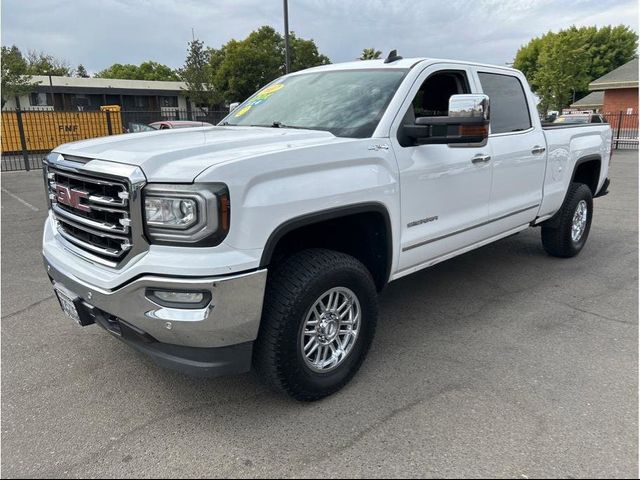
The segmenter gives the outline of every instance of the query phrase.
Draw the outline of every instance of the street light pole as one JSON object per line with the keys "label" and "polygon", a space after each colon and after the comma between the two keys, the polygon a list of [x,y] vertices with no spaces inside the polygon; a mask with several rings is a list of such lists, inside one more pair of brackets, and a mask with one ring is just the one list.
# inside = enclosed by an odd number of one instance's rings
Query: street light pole
{"label": "street light pole", "polygon": [[289,74],[290,66],[290,60],[289,37],[288,12],[288,0],[283,0],[284,16],[284,27],[285,33],[284,31],[285,49],[285,73]]}
{"label": "street light pole", "polygon": [[52,77],[51,73],[48,73],[49,82],[51,99],[53,110],[55,110],[54,92],[53,89]]}

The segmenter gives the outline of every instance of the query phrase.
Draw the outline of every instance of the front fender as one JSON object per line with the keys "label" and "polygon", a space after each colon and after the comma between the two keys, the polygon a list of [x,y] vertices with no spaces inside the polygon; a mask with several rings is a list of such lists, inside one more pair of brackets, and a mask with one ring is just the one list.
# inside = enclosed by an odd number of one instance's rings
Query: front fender
{"label": "front fender", "polygon": [[[316,213],[346,206],[373,203],[383,206],[393,220],[398,218],[399,202],[398,171],[393,151],[373,148],[380,143],[380,139],[353,139],[335,138],[324,144],[290,148],[283,151],[250,157],[211,167],[198,177],[196,181],[222,181],[228,185],[231,199],[231,224],[225,243],[237,249],[259,251],[261,258],[270,237],[282,225],[293,219]],[[397,226],[392,225],[392,230],[397,231]]]}

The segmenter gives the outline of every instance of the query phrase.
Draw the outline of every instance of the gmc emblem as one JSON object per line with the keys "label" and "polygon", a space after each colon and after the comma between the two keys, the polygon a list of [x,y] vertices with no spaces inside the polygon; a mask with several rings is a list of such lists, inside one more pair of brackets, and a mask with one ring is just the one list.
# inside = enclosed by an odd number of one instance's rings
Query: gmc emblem
{"label": "gmc emblem", "polygon": [[85,212],[90,212],[91,208],[87,205],[80,202],[81,199],[87,197],[88,193],[83,191],[72,189],[66,186],[60,185],[56,185],[56,198],[59,203],[63,204],[78,210]]}

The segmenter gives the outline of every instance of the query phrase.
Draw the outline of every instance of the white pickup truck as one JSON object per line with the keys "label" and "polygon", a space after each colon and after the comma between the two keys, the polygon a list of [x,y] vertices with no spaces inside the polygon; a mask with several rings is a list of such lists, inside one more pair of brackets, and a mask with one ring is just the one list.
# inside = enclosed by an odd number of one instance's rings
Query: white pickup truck
{"label": "white pickup truck", "polygon": [[372,342],[377,320],[377,294],[389,282],[530,227],[540,226],[545,250],[556,257],[573,257],[585,246],[592,218],[593,198],[607,193],[612,131],[607,124],[542,127],[527,81],[519,71],[499,66],[392,55],[386,59],[321,66],[278,78],[240,105],[217,126],[112,136],[62,145],[46,156],[44,175],[50,203],[43,239],[44,263],[64,311],[82,325],[97,324],[163,366],[194,375],[212,376],[249,371],[252,366],[266,383],[300,400],[315,400],[336,392],[356,374]]}

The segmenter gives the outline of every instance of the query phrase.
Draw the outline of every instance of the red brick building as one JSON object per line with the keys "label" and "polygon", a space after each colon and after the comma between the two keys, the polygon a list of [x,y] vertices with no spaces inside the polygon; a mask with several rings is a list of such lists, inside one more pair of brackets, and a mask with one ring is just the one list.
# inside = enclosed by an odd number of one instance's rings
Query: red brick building
{"label": "red brick building", "polygon": [[589,91],[604,91],[603,105],[600,111],[608,117],[610,123],[615,127],[615,123],[621,112],[623,115],[632,114],[638,114],[638,103],[639,99],[638,92],[638,67],[639,65],[637,57],[631,61],[595,80],[589,84]]}

